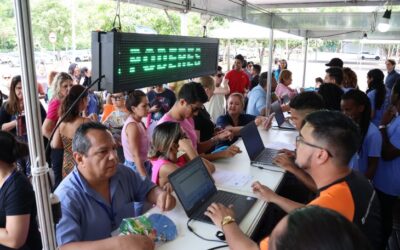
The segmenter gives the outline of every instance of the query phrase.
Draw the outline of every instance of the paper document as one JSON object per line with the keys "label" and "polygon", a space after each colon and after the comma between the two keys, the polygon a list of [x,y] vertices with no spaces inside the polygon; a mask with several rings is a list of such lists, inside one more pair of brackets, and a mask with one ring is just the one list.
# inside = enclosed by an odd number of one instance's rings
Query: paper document
{"label": "paper document", "polygon": [[213,176],[216,185],[220,185],[234,187],[241,187],[245,186],[248,182],[252,180],[254,178],[250,175],[248,175],[240,173],[236,173],[229,171],[224,170],[216,169],[212,176]]}
{"label": "paper document", "polygon": [[294,144],[285,143],[279,142],[274,142],[272,143],[268,143],[264,146],[267,148],[270,148],[279,150],[282,149],[286,149],[294,151],[296,148]]}

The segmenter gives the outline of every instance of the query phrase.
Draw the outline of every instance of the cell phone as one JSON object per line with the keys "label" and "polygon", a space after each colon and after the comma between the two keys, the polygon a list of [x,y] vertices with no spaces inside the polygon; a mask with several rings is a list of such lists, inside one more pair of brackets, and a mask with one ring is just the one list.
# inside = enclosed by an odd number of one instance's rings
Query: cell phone
{"label": "cell phone", "polygon": [[288,103],[289,105],[290,99],[288,95],[284,95],[282,98],[283,104],[287,105]]}
{"label": "cell phone", "polygon": [[16,132],[17,136],[23,136],[27,135],[26,126],[26,122],[25,115],[18,115],[17,118],[17,123]]}

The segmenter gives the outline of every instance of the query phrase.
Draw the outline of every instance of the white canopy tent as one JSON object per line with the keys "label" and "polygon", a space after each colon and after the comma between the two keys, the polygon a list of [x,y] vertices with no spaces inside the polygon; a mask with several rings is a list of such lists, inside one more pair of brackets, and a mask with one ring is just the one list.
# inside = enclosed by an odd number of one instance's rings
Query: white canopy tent
{"label": "white canopy tent", "polygon": [[[215,29],[209,32],[208,35],[210,37],[224,39],[265,39],[267,35],[270,32],[270,28],[263,27],[258,25],[251,24],[239,21],[232,21],[228,27]],[[295,39],[299,40],[303,39],[302,37],[288,33],[277,30],[275,30],[274,35],[275,39]]]}

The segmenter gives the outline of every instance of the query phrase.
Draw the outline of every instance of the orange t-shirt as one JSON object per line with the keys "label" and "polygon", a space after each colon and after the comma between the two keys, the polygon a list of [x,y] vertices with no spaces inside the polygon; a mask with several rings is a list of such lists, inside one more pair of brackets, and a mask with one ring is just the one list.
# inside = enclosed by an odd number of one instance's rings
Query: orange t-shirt
{"label": "orange t-shirt", "polygon": [[103,123],[110,114],[114,111],[115,111],[115,109],[114,105],[110,104],[104,104],[103,107],[103,113],[101,121]]}
{"label": "orange t-shirt", "polygon": [[[307,205],[314,205],[322,207],[331,209],[341,214],[345,217],[352,222],[354,217],[355,207],[353,197],[349,186],[346,181],[342,181],[342,182],[335,184],[320,192],[319,196]],[[260,242],[260,250],[268,250],[268,245],[269,237],[267,237]]]}

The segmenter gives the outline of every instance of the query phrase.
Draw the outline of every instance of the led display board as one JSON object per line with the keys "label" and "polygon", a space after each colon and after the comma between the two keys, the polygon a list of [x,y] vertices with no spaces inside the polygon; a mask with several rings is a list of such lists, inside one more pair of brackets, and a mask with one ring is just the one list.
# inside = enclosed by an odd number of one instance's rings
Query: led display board
{"label": "led display board", "polygon": [[92,79],[94,80],[101,75],[105,75],[98,88],[107,90],[111,92],[129,91],[134,89],[181,80],[212,74],[216,72],[218,60],[218,39],[181,36],[151,35],[145,34],[108,32],[92,32]]}

